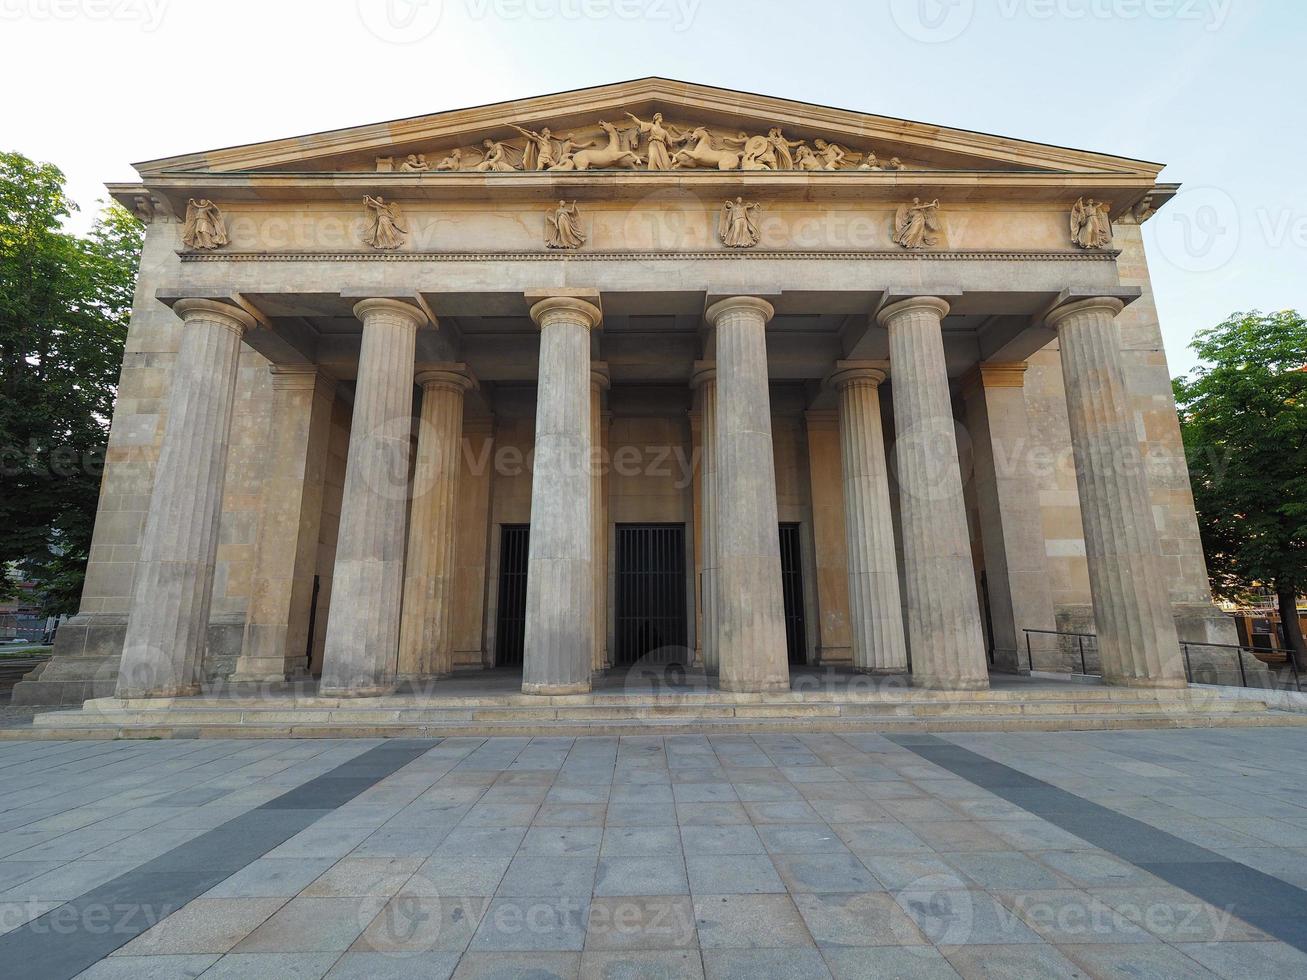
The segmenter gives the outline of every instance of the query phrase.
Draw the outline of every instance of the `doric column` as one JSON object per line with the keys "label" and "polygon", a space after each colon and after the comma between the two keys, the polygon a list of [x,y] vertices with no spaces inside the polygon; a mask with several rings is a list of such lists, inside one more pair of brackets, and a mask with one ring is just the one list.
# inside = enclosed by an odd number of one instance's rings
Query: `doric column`
{"label": "doric column", "polygon": [[848,584],[855,668],[872,673],[905,673],[908,666],[888,479],[888,467],[882,427],[879,388],[887,373],[883,362],[838,362],[830,380],[839,393],[839,418],[848,563]]}
{"label": "doric column", "polygon": [[180,300],[173,309],[183,321],[180,346],[173,368],[166,427],[155,475],[116,690],[118,697],[166,697],[196,694],[201,683],[238,362],[243,332],[255,324],[252,316],[235,307],[206,300]]}
{"label": "doric column", "polygon": [[607,572],[608,512],[605,481],[603,393],[611,386],[607,363],[593,361],[590,372],[590,409],[592,513],[593,517],[592,556],[594,641],[592,670],[603,671],[608,665],[606,649],[607,631]]}
{"label": "doric column", "polygon": [[1021,668],[1026,629],[1053,630],[1056,626],[1045,557],[1045,543],[1035,475],[1027,463],[1031,444],[1024,392],[1025,362],[980,364],[963,382],[966,418],[973,449],[973,469],[994,646],[995,665],[1011,672]]}
{"label": "doric column", "polygon": [[720,667],[717,632],[719,600],[717,590],[718,556],[717,552],[718,508],[716,469],[716,368],[714,362],[700,361],[695,364],[691,382],[695,395],[695,407],[698,415],[700,456],[699,467],[701,562],[700,594],[701,626],[700,646],[704,668],[709,673],[717,673]]}
{"label": "doric column", "polygon": [[705,314],[716,335],[717,401],[715,414],[717,527],[717,648],[721,688],[730,691],[753,692],[790,690],[781,577],[775,471],[772,440],[765,329],[775,310],[762,298],[736,297],[715,303]]}
{"label": "doric column", "polygon": [[879,323],[888,328],[896,430],[896,457],[904,556],[908,637],[914,684],[949,689],[987,689],[988,675],[975,583],[941,328],[949,305],[937,297],[917,297],[895,302],[878,312]]}
{"label": "doric column", "polygon": [[402,596],[413,399],[413,380],[416,333],[427,318],[416,306],[392,299],[363,299],[353,309],[364,325],[356,387],[320,690],[326,696],[373,696],[394,690]]}
{"label": "doric column", "polygon": [[250,597],[242,648],[232,680],[272,683],[307,669],[308,622],[310,618],[332,410],[335,396],[335,382],[313,366],[270,366],[273,395],[271,435]]}
{"label": "doric column", "polygon": [[575,297],[549,297],[534,304],[530,314],[541,330],[528,567],[523,693],[544,695],[580,693],[590,691],[594,637],[593,525],[591,459],[590,331],[598,327],[603,317],[596,306]]}
{"label": "doric column", "polygon": [[1094,612],[1104,680],[1108,683],[1163,687],[1184,686],[1185,679],[1150,500],[1121,357],[1119,327],[1114,319],[1124,306],[1118,298],[1106,297],[1074,301],[1055,310],[1046,320],[1058,333]]}
{"label": "doric column", "polygon": [[456,506],[465,392],[477,383],[464,364],[454,364],[420,371],[415,378],[422,391],[421,412],[411,494],[408,545],[404,569],[403,601],[400,627],[398,675],[404,679],[448,675],[452,670],[452,613]]}

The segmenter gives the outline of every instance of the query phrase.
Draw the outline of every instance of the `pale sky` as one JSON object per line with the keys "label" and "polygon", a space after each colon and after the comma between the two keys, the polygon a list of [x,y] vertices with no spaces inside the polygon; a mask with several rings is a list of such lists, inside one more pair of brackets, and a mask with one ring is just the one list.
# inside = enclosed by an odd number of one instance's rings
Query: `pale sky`
{"label": "pale sky", "polygon": [[1307,3],[1291,0],[617,0],[0,0],[0,146],[62,167],[84,211],[73,227],[86,228],[106,181],[133,180],[136,161],[654,75],[1168,163],[1163,177],[1188,189],[1145,226],[1150,262],[1173,374],[1194,363],[1187,345],[1194,331],[1248,308],[1307,310],[1307,134],[1302,49],[1307,37]]}

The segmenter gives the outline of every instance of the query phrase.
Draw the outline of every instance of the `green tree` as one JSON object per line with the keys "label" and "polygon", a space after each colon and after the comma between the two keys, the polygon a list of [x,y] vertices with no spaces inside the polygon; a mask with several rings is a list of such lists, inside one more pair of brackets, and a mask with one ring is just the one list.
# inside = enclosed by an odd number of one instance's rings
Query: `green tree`
{"label": "green tree", "polygon": [[1235,601],[1270,587],[1276,594],[1287,641],[1300,669],[1307,661],[1307,654],[1296,610],[1296,597],[1307,590],[1307,321],[1296,312],[1253,313],[1236,314],[1217,327],[1198,332],[1191,346],[1204,362],[1187,376],[1173,381],[1202,538],[1216,594]]}
{"label": "green tree", "polygon": [[140,225],[117,204],[106,207],[86,238],[64,232],[63,223],[78,207],[66,196],[64,174],[54,165],[37,163],[18,153],[0,153],[0,594],[11,593],[18,578],[34,579],[46,613],[75,611],[89,549],[117,377],[121,363],[142,238]]}

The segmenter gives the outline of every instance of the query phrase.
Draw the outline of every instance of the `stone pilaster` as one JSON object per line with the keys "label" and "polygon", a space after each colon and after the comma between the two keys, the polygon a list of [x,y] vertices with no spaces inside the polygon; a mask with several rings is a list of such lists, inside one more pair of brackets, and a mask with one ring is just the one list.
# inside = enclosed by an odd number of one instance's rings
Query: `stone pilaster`
{"label": "stone pilaster", "polygon": [[273,394],[271,436],[267,458],[269,470],[264,486],[264,503],[260,516],[250,600],[241,651],[231,680],[270,683],[307,670],[308,626],[317,553],[335,383],[314,366],[270,366]]}
{"label": "stone pilaster", "polygon": [[716,467],[716,369],[713,361],[696,362],[691,383],[695,393],[695,409],[698,417],[700,521],[700,583],[701,633],[699,645],[705,671],[718,674],[720,666],[718,646],[718,555],[717,550],[718,528],[718,505]]}
{"label": "stone pilaster", "polygon": [[320,691],[327,696],[373,696],[393,691],[396,673],[403,579],[413,399],[413,380],[416,333],[427,318],[416,306],[392,299],[366,299],[355,305],[354,313],[364,324],[354,403]]}
{"label": "stone pilaster", "polygon": [[184,324],[169,397],[167,421],[152,492],[116,690],[118,697],[162,697],[190,695],[199,692],[211,602],[219,523],[241,341],[244,331],[254,325],[253,317],[238,308],[206,300],[181,300],[173,308]]}
{"label": "stone pilaster", "polygon": [[988,673],[974,576],[942,336],[942,321],[950,306],[942,299],[925,296],[895,302],[878,312],[878,321],[888,329],[896,430],[895,447],[903,541],[908,635],[913,683],[947,689],[987,689]]}
{"label": "stone pilaster", "polygon": [[808,482],[811,505],[811,523],[817,606],[816,622],[818,639],[816,663],[822,665],[852,665],[854,661],[849,601],[848,558],[838,411],[810,410],[805,412]]}
{"label": "stone pilaster", "polygon": [[1150,500],[1121,357],[1119,328],[1114,317],[1124,308],[1119,298],[1105,297],[1074,301],[1055,310],[1046,321],[1058,332],[1097,635],[1104,679],[1107,683],[1163,687],[1184,686],[1185,677]]}
{"label": "stone pilaster", "polygon": [[830,381],[838,391],[844,507],[848,561],[848,583],[854,667],[865,672],[889,674],[907,672],[908,665],[888,479],[888,466],[882,426],[879,389],[888,372],[882,362],[838,362]]}
{"label": "stone pilaster", "polygon": [[605,489],[604,428],[603,394],[611,386],[607,363],[592,362],[590,374],[591,486],[593,523],[592,552],[594,643],[592,670],[601,672],[609,665],[607,656],[608,508]]}
{"label": "stone pilaster", "polygon": [[456,508],[465,392],[477,384],[463,364],[452,364],[421,370],[415,378],[422,391],[419,429],[412,486],[399,639],[398,676],[408,679],[447,675],[453,670],[452,617]]}
{"label": "stone pilaster", "polygon": [[[1025,629],[1055,630],[1056,623],[1045,557],[1045,541],[1037,490],[1037,477],[1028,467],[1031,444],[1024,392],[1025,362],[980,364],[962,383],[967,424],[973,448],[973,469],[994,646],[995,666],[1013,673],[1024,667]],[[1036,650],[1052,638],[1034,636]]]}
{"label": "stone pilaster", "polygon": [[543,299],[532,307],[531,316],[541,330],[532,489],[523,680],[523,693],[546,695],[589,692],[594,659],[593,494],[591,467],[590,332],[601,324],[602,315],[595,305],[573,297],[560,296]]}
{"label": "stone pilaster", "polygon": [[717,396],[715,441],[718,575],[717,646],[721,688],[730,691],[753,692],[789,690],[789,678],[780,564],[775,467],[773,452],[765,329],[775,311],[767,301],[753,297],[733,297],[710,306],[705,316],[716,333]]}

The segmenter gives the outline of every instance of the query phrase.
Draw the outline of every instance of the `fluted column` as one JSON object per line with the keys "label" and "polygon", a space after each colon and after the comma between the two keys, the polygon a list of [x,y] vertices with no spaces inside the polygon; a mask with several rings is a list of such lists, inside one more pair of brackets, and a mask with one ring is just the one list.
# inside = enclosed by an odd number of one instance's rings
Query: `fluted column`
{"label": "fluted column", "polygon": [[416,306],[390,299],[364,299],[353,308],[356,316],[364,322],[320,688],[322,695],[369,696],[392,692],[396,675],[403,578],[412,419],[414,357],[417,328],[427,320]]}
{"label": "fluted column", "polygon": [[916,297],[891,304],[878,313],[879,323],[888,328],[896,431],[895,447],[903,540],[908,639],[914,684],[949,689],[987,689],[988,673],[974,575],[942,336],[942,321],[950,306],[936,297]]}
{"label": "fluted column", "polygon": [[718,557],[717,553],[718,509],[716,467],[716,370],[714,362],[697,361],[691,383],[696,395],[696,408],[699,418],[700,459],[699,464],[700,497],[701,577],[700,583],[701,627],[700,645],[704,668],[709,673],[718,673],[720,665],[717,636],[719,600],[717,590]]}
{"label": "fluted column", "polygon": [[1046,322],[1058,332],[1093,605],[1104,680],[1108,683],[1164,687],[1184,686],[1185,678],[1138,439],[1124,374],[1116,316],[1124,306],[1119,299],[1104,297],[1075,301],[1052,312]]}
{"label": "fluted column", "polygon": [[420,371],[415,378],[422,391],[420,422],[412,482],[408,544],[404,570],[403,602],[400,626],[398,676],[407,679],[450,674],[453,666],[451,621],[453,593],[455,522],[465,392],[476,383],[463,364],[452,364],[445,367]]}
{"label": "fluted column", "polygon": [[528,567],[523,693],[549,695],[588,692],[591,685],[594,637],[593,526],[591,456],[590,331],[599,326],[602,316],[597,306],[573,297],[551,297],[534,304],[530,314],[541,330]]}
{"label": "fluted column", "polygon": [[605,481],[603,393],[611,386],[607,363],[592,362],[590,374],[591,485],[593,525],[592,535],[593,620],[594,626],[593,671],[602,671],[608,666],[606,642],[607,638],[607,547],[608,512]]}
{"label": "fluted column", "polygon": [[271,438],[248,610],[242,648],[232,679],[236,681],[275,682],[307,670],[307,646],[332,411],[335,398],[335,382],[313,366],[274,365],[270,367],[273,396]]}
{"label": "fluted column", "polygon": [[180,300],[173,309],[183,321],[180,345],[172,374],[167,419],[144,531],[116,691],[119,697],[170,697],[197,693],[201,683],[238,362],[243,332],[254,325],[253,317],[238,308],[206,300]]}
{"label": "fluted column", "polygon": [[870,673],[904,673],[908,666],[888,479],[888,467],[882,426],[879,389],[886,376],[885,366],[840,361],[830,380],[839,393],[839,423],[842,457],[844,507],[848,561],[848,583],[854,667]]}
{"label": "fluted column", "polygon": [[765,329],[775,310],[761,298],[736,297],[713,304],[705,316],[716,332],[717,399],[715,441],[717,520],[717,650],[721,688],[732,692],[788,691],[789,677],[782,590],[775,471],[772,440]]}

